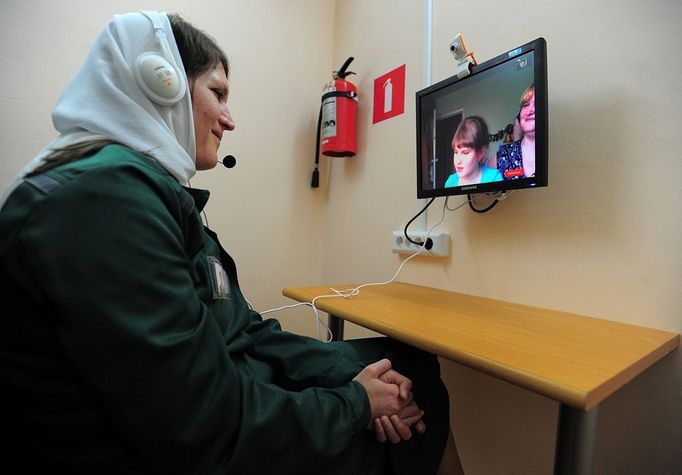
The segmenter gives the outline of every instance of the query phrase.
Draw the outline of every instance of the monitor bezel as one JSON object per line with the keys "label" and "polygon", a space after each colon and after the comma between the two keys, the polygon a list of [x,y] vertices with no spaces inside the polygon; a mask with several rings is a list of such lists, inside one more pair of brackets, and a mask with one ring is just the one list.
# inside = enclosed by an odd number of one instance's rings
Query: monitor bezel
{"label": "monitor bezel", "polygon": [[[483,63],[472,67],[470,74],[460,79],[455,75],[416,92],[415,96],[416,104],[416,132],[417,198],[425,198],[470,194],[502,192],[507,190],[543,187],[548,185],[548,133],[549,123],[548,110],[546,40],[541,37],[507,51]],[[536,130],[535,142],[536,172],[534,177],[530,177],[446,188],[424,189],[422,177],[421,151],[422,145],[422,99],[430,97],[449,87],[456,87],[486,71],[532,51],[533,51],[535,96]]]}

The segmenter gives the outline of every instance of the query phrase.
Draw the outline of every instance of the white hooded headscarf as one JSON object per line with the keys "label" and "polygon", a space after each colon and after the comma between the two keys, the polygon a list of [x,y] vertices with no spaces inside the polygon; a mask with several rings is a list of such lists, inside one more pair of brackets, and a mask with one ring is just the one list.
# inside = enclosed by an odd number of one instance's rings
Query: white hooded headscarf
{"label": "white hooded headscarf", "polygon": [[[123,144],[134,150],[150,154],[173,176],[185,186],[196,172],[195,158],[196,150],[191,100],[187,80],[169,20],[165,13],[149,12],[157,16],[165,34],[170,52],[163,49],[149,17],[140,12],[114,16],[98,36],[82,67],[63,93],[52,113],[53,125],[61,135],[47,145],[18,175],[4,192],[0,204],[1,208],[9,195],[21,182],[26,174],[38,167],[53,150],[75,143],[95,139],[109,139]],[[164,56],[171,53],[181,78],[186,94],[174,105],[160,105],[150,99],[137,82],[134,67],[139,56],[150,52]]]}

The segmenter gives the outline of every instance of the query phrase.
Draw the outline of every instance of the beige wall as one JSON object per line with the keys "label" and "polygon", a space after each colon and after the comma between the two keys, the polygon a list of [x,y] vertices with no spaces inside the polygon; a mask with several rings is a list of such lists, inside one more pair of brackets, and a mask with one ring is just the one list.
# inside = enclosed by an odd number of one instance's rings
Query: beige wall
{"label": "beige wall", "polygon": [[[240,161],[232,171],[218,169],[198,175],[192,185],[212,189],[207,217],[239,265],[241,286],[258,310],[290,303],[280,295],[282,286],[386,280],[402,261],[390,248],[391,231],[402,228],[422,204],[415,197],[414,93],[422,84],[423,1],[413,0],[312,0],[95,2],[3,0],[0,4],[0,141],[3,145],[0,180],[2,187],[54,134],[48,117],[63,87],[75,73],[96,34],[112,14],[145,7],[176,11],[215,36],[232,59],[232,110],[238,129],[225,138],[222,153],[234,153]],[[672,0],[540,2],[434,0],[433,82],[453,74],[453,63],[447,47],[453,35],[460,31],[480,62],[541,35],[548,43],[550,120],[550,187],[518,192],[483,216],[466,209],[448,213],[440,229],[451,233],[452,256],[409,261],[400,280],[681,332],[682,226],[678,132],[682,128],[681,109],[682,66],[676,61],[682,41],[677,23],[682,14],[680,3]],[[466,474],[543,474],[552,471],[556,403],[454,364],[442,362],[452,399],[454,429]],[[673,474],[679,466],[682,441],[682,353],[679,349],[601,405],[595,474]],[[351,159],[321,159],[321,189],[310,189],[316,119],[322,85],[348,56],[354,56],[352,80],[360,89],[359,155]],[[371,126],[371,94],[374,78],[404,63],[407,68],[406,114]],[[278,314],[285,328],[313,335],[315,328],[309,311],[297,309]],[[437,222],[441,199],[429,211],[428,223]],[[352,327],[349,336],[368,334]]]}
{"label": "beige wall", "polygon": [[[549,188],[518,192],[482,216],[465,208],[449,213],[439,229],[451,233],[452,256],[409,261],[400,280],[663,329],[682,331],[682,223],[678,132],[682,129],[682,67],[677,59],[682,42],[678,21],[682,16],[682,3],[666,0],[649,2],[576,0],[571,2],[477,0],[455,1],[433,0],[433,82],[454,74],[454,63],[447,47],[458,31],[481,62],[541,35],[547,39],[550,117],[550,149]],[[391,231],[402,227],[420,206],[415,193],[414,92],[422,85],[422,1],[337,1],[335,61],[354,53],[362,100],[361,131],[362,152],[354,160],[333,160],[326,207],[323,280],[329,282],[382,280],[392,275],[400,260],[390,249]],[[443,366],[451,394],[455,435],[466,474],[544,474],[552,472],[557,403],[446,361]],[[682,352],[678,350],[601,405],[594,473],[607,474],[677,473],[682,458]],[[407,109],[403,116],[371,126],[372,79],[405,62],[407,69]],[[429,208],[429,225],[438,221],[442,199]]]}

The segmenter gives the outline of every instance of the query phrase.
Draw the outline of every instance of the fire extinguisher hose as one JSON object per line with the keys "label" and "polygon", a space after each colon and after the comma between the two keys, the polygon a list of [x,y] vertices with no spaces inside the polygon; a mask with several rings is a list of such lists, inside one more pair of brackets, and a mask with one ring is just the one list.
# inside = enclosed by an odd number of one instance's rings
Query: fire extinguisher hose
{"label": "fire extinguisher hose", "polygon": [[313,188],[319,187],[319,166],[320,144],[321,123],[322,111],[322,104],[319,111],[317,126],[315,162],[314,169],[312,173],[311,186]]}

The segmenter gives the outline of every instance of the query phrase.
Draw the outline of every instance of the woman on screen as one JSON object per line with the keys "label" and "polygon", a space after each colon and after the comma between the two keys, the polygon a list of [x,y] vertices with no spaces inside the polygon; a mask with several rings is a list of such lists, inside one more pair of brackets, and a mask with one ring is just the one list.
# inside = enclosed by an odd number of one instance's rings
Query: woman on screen
{"label": "woman on screen", "polygon": [[450,187],[491,182],[503,180],[501,174],[497,169],[484,165],[487,161],[487,154],[490,138],[487,124],[481,117],[472,116],[463,120],[459,125],[452,139],[453,161],[455,172],[448,177],[444,186]]}
{"label": "woman on screen", "polygon": [[535,176],[535,108],[534,85],[532,84],[522,93],[520,104],[520,110],[518,116],[522,137],[512,143],[500,145],[497,154],[497,168],[505,180],[523,178]]}

